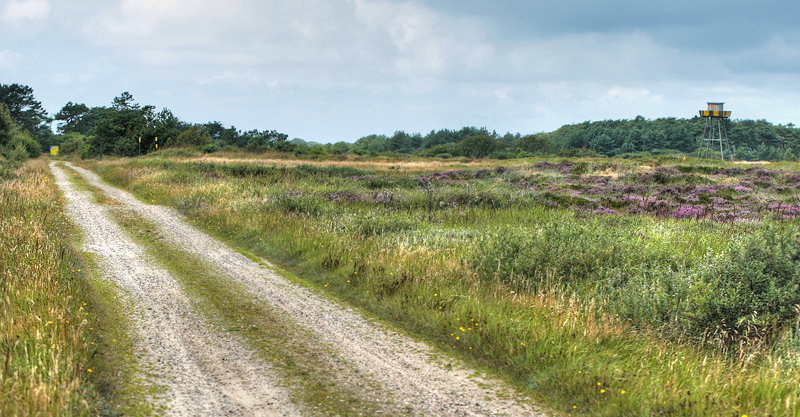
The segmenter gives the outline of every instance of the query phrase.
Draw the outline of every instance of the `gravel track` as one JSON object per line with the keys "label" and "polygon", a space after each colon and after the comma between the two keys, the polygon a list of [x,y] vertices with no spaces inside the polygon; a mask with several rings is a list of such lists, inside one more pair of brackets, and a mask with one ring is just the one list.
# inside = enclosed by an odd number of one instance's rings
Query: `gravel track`
{"label": "gravel track", "polygon": [[56,180],[67,201],[67,212],[84,232],[83,250],[96,255],[102,278],[115,282],[126,293],[120,295],[131,300],[134,311],[128,312],[135,330],[136,350],[143,356],[139,359],[147,370],[147,383],[165,388],[164,399],[168,408],[165,415],[186,416],[240,415],[249,416],[298,416],[302,415],[289,403],[286,391],[269,382],[275,378],[267,367],[255,360],[250,353],[226,334],[212,331],[210,326],[192,310],[191,303],[168,272],[148,260],[144,250],[132,242],[104,211],[108,208],[92,202],[90,193],[75,190],[62,170],[51,164]]}
{"label": "gravel track", "polygon": [[[414,414],[430,416],[542,416],[547,415],[536,407],[514,399],[520,397],[503,382],[478,376],[474,370],[430,347],[364,317],[354,311],[315,292],[291,283],[268,268],[250,260],[219,241],[187,223],[181,215],[171,208],[142,203],[129,193],[106,184],[94,173],[78,167],[73,167],[94,186],[99,188],[126,207],[157,224],[165,237],[182,250],[201,256],[225,276],[242,284],[253,296],[287,315],[294,322],[312,332],[339,357],[358,370],[360,374],[376,381],[394,403],[388,414]],[[152,313],[170,321],[186,316],[186,309],[178,309],[169,312],[160,311]],[[142,303],[154,304],[150,294],[142,291],[143,284],[129,284]],[[177,300],[184,299],[171,281],[169,296]],[[93,225],[90,220],[84,231],[115,227],[104,224]],[[157,334],[163,329],[156,326],[141,330],[144,334]],[[131,263],[125,260],[122,269],[130,268]],[[198,332],[201,326],[195,326],[191,331]],[[59,184],[65,181],[60,173]],[[207,390],[213,391],[210,381]],[[82,216],[79,211],[72,216]],[[141,279],[146,282],[151,278]]]}

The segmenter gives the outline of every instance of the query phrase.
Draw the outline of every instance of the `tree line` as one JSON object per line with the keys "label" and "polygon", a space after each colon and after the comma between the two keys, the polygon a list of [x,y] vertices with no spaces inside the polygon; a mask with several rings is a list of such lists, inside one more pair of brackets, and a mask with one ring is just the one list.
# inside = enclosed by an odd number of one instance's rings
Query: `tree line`
{"label": "tree line", "polygon": [[[197,124],[182,121],[167,108],[157,111],[155,106],[137,104],[130,93],[125,92],[113,99],[110,106],[90,107],[82,103],[69,102],[51,118],[34,97],[32,88],[17,84],[0,84],[0,152],[20,158],[22,150],[29,155],[36,155],[52,146],[59,146],[62,153],[75,153],[84,159],[102,155],[134,156],[155,151],[157,142],[159,148],[193,147],[209,153],[225,149],[257,152],[271,150],[293,153],[297,155],[409,155],[444,158],[458,157],[503,159],[534,156],[595,156],[638,157],[659,154],[690,154],[698,152],[705,123],[704,118],[662,118],[651,120],[638,116],[631,120],[606,120],[566,125],[554,131],[529,134],[511,133],[499,134],[486,128],[466,127],[456,130],[445,129],[433,130],[426,134],[397,131],[392,135],[374,134],[359,138],[354,143],[342,142],[321,144],[298,139],[288,140],[288,135],[272,130],[255,130],[243,131],[216,121]],[[765,120],[732,120],[726,119],[724,123],[737,160],[796,160],[800,153],[800,132],[793,124],[775,125]],[[57,121],[57,133],[50,128],[52,121]]]}

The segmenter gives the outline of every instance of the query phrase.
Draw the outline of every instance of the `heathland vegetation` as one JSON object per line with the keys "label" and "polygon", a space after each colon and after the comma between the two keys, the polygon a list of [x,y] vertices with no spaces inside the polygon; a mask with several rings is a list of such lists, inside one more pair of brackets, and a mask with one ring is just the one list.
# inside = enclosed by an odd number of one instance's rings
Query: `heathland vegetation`
{"label": "heathland vegetation", "polygon": [[[76,233],[62,217],[63,207],[42,160],[23,162],[55,144],[112,183],[130,190],[144,200],[173,206],[197,225],[243,250],[266,258],[328,292],[511,381],[523,391],[558,411],[586,415],[800,415],[800,249],[797,219],[800,214],[800,168],[794,163],[747,165],[692,159],[702,122],[699,118],[586,122],[547,133],[498,135],[485,129],[443,130],[422,134],[370,135],[351,143],[311,144],[274,131],[240,131],[217,122],[188,125],[166,110],[139,105],[125,92],[108,108],[69,103],[54,117],[62,122],[59,136],[42,127],[49,121],[26,87],[0,86],[0,180],[0,239],[2,250],[0,353],[4,355],[0,412],[13,414],[60,413],[63,407],[90,414],[100,406],[98,390],[116,390],[114,379],[92,379],[88,364],[99,363],[94,343],[108,345],[85,319],[85,308],[104,309],[80,272],[83,258],[72,248]],[[746,120],[729,122],[728,131],[739,159],[792,160],[800,153],[800,135],[795,127]],[[136,156],[141,136],[143,157],[97,161],[97,155]],[[27,105],[8,104],[8,90]]]}
{"label": "heathland vegetation", "polygon": [[521,389],[558,410],[586,415],[795,415],[799,412],[797,311],[800,300],[797,277],[800,258],[797,191],[800,181],[794,165],[771,169],[681,158],[484,161],[453,162],[358,157],[347,161],[278,159],[201,158],[201,154],[184,151],[139,158],[85,163],[109,181],[130,190],[147,200],[176,207],[195,223],[246,251],[268,258],[343,299],[514,381]]}

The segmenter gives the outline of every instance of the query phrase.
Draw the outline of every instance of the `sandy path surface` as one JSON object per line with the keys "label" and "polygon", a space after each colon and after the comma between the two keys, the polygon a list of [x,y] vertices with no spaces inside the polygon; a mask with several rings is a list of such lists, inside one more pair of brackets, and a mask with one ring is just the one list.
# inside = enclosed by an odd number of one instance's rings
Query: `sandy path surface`
{"label": "sandy path surface", "polygon": [[62,170],[51,164],[58,185],[67,199],[67,212],[83,231],[85,237],[83,250],[96,255],[102,278],[113,281],[126,292],[123,297],[130,298],[135,309],[129,314],[135,331],[136,349],[148,371],[147,383],[165,387],[166,415],[187,416],[243,415],[248,416],[297,416],[301,415],[288,400],[287,392],[269,382],[274,378],[266,366],[253,359],[252,355],[227,335],[212,331],[210,326],[193,311],[191,304],[169,273],[147,259],[143,249],[130,241],[118,226],[105,214],[106,207],[93,203],[89,192],[76,191]]}
{"label": "sandy path surface", "polygon": [[354,366],[364,375],[377,381],[395,403],[392,414],[414,414],[430,416],[541,416],[546,415],[537,408],[515,400],[520,397],[503,382],[478,376],[474,370],[424,344],[365,318],[354,311],[310,290],[291,283],[268,268],[256,263],[187,223],[181,215],[171,208],[144,204],[129,193],[106,184],[94,173],[78,167],[73,167],[91,183],[128,208],[159,225],[168,239],[183,250],[201,256],[226,276],[240,283],[255,297],[283,312],[296,323],[314,333],[343,359]]}

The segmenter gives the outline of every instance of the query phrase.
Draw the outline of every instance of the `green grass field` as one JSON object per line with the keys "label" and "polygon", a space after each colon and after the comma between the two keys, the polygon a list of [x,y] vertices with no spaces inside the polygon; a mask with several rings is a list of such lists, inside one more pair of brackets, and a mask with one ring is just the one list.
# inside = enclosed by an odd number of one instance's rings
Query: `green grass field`
{"label": "green grass field", "polygon": [[266,258],[336,296],[507,379],[535,399],[566,414],[587,415],[800,415],[796,329],[798,229],[792,219],[796,204],[794,164],[766,170],[707,161],[515,161],[513,166],[456,161],[451,163],[405,160],[309,161],[261,159],[153,157],[86,163],[110,182],[130,190],[146,201],[176,207],[194,223],[241,249]]}

